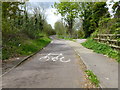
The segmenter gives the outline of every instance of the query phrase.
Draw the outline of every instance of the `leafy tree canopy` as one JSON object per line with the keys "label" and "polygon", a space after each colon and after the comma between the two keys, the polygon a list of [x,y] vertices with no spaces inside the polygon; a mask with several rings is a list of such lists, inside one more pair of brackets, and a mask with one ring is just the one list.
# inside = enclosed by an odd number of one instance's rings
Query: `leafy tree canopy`
{"label": "leafy tree canopy", "polygon": [[75,2],[62,2],[60,3],[55,3],[54,6],[56,8],[58,13],[60,13],[63,18],[67,24],[70,34],[72,35],[72,31],[73,25],[75,18],[77,18],[79,14],[79,4]]}

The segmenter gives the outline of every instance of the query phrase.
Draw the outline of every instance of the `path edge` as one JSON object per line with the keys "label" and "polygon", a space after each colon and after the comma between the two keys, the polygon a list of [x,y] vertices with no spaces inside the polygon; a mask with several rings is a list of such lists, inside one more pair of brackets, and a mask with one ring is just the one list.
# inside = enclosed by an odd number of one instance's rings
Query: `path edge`
{"label": "path edge", "polygon": [[19,62],[7,71],[1,75],[0,76],[1,77],[2,77],[11,71],[15,68],[22,64],[22,63],[26,61],[30,58],[32,57],[45,48],[50,44],[51,44],[53,40],[51,40],[50,43],[49,43],[39,50],[32,54],[26,57]]}
{"label": "path edge", "polygon": [[[80,58],[81,59],[88,70],[92,70],[90,68],[84,60],[77,51],[78,50],[75,50],[69,43],[69,45],[75,52]],[[101,90],[103,87],[99,82],[99,86]],[[76,41],[75,43],[77,43]],[[81,44],[80,42],[79,44]],[[94,72],[93,71],[93,73],[94,73]]]}

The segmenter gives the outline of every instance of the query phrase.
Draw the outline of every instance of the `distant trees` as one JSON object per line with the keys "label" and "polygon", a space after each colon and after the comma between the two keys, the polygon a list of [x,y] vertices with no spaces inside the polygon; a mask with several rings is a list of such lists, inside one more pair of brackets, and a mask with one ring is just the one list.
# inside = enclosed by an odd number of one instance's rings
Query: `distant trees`
{"label": "distant trees", "polygon": [[[69,34],[69,31],[65,23],[66,22],[58,21],[57,21],[54,26],[56,33],[56,35],[61,36],[65,38],[71,38]],[[84,36],[84,30],[83,32],[82,27],[78,27],[76,24],[76,21],[73,26],[72,37],[73,38],[83,38]],[[78,22],[80,26],[80,24],[82,22]]]}
{"label": "distant trees", "polygon": [[44,29],[43,33],[44,32],[48,35],[52,35],[56,34],[55,30],[53,29],[51,25],[46,22],[48,21],[45,21],[43,25],[43,31]]}
{"label": "distant trees", "polygon": [[55,3],[54,6],[57,10],[58,13],[60,13],[66,23],[66,26],[67,24],[69,34],[72,36],[73,30],[73,25],[76,17],[77,19],[79,12],[79,4],[74,2],[62,2],[60,3]]}
{"label": "distant trees", "polygon": [[67,30],[67,29],[62,21],[57,21],[54,26],[55,30],[57,35],[64,35],[64,36],[68,33]]}

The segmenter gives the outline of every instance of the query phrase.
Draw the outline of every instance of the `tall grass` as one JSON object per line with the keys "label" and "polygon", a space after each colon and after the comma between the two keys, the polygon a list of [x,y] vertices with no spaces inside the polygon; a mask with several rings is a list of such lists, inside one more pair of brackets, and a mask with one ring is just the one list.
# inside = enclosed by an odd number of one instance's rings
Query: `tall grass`
{"label": "tall grass", "polygon": [[42,37],[37,39],[33,39],[27,38],[27,39],[23,37],[18,40],[18,38],[13,38],[15,39],[4,44],[4,46],[2,50],[2,60],[3,60],[15,57],[21,56],[25,56],[29,55],[38,51],[47,45],[51,40],[47,37]]}

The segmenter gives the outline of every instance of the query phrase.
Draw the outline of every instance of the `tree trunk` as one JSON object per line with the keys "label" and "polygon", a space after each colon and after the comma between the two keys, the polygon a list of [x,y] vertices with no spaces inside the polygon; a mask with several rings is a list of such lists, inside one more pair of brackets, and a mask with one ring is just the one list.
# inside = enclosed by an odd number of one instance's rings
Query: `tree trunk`
{"label": "tree trunk", "polygon": [[72,38],[72,34],[73,30],[72,31],[73,25],[73,19],[70,19],[70,21],[68,21],[68,26],[70,37],[71,38]]}

